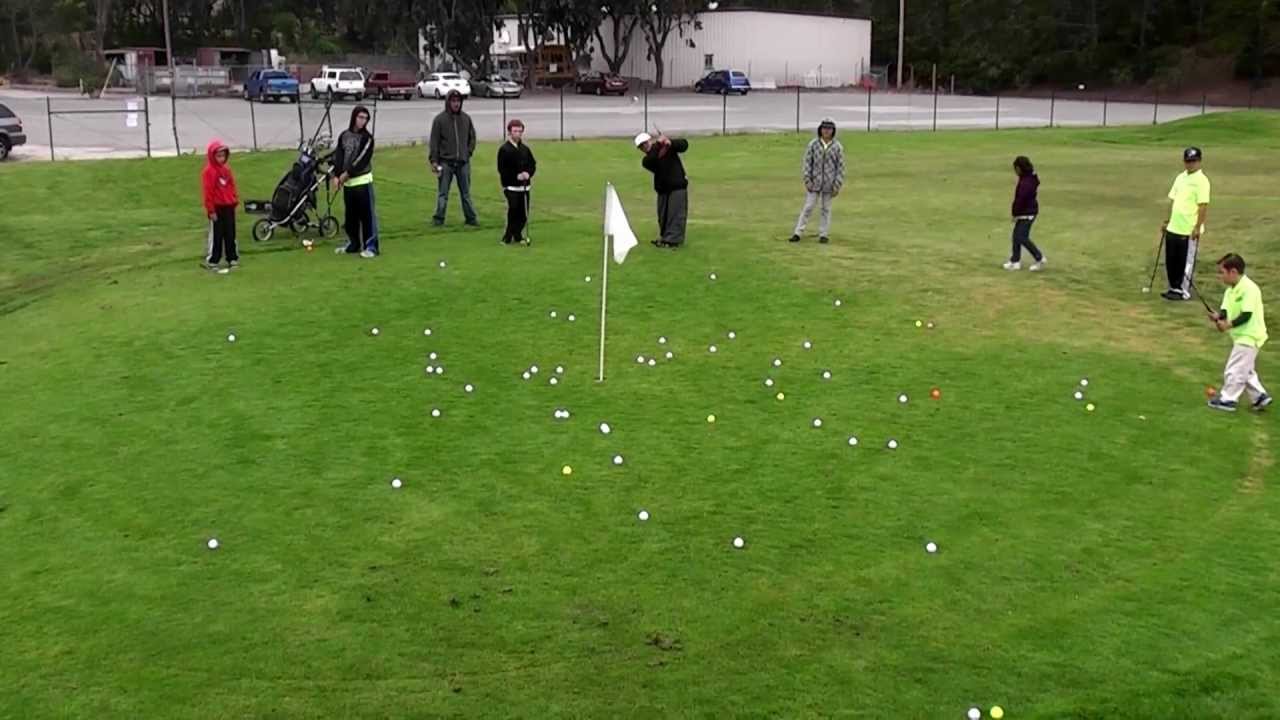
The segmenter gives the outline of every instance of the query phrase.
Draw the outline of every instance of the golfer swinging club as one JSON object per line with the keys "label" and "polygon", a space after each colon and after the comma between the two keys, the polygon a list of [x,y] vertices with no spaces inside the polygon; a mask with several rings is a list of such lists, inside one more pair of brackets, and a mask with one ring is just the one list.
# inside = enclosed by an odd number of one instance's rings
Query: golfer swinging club
{"label": "golfer swinging club", "polygon": [[1185,171],[1177,176],[1168,195],[1171,205],[1169,219],[1162,224],[1165,239],[1166,267],[1169,288],[1161,296],[1170,301],[1189,300],[1199,242],[1204,226],[1210,201],[1210,182],[1201,169],[1202,153],[1198,147],[1187,147],[1183,154]]}

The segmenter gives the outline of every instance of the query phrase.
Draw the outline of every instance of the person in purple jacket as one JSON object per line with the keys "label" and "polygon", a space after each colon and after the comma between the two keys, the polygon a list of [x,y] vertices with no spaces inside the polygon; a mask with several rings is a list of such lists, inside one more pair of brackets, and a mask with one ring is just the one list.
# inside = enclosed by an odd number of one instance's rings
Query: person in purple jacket
{"label": "person in purple jacket", "polygon": [[1033,272],[1043,270],[1046,260],[1042,252],[1030,239],[1030,231],[1039,211],[1037,195],[1040,182],[1030,159],[1025,156],[1018,156],[1013,162],[1014,171],[1018,178],[1011,212],[1014,225],[1012,233],[1012,252],[1009,260],[1002,265],[1005,270],[1015,271],[1021,269],[1021,257],[1023,246],[1031,253],[1035,261],[1028,269]]}

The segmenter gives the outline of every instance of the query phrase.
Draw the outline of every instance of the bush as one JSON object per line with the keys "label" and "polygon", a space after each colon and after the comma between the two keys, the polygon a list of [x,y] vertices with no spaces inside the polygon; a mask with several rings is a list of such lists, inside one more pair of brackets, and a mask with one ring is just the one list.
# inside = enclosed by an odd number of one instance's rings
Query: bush
{"label": "bush", "polygon": [[55,84],[59,87],[79,87],[82,81],[86,90],[91,89],[95,91],[101,88],[107,77],[107,69],[96,56],[75,50],[65,50],[59,52],[54,62],[54,76]]}

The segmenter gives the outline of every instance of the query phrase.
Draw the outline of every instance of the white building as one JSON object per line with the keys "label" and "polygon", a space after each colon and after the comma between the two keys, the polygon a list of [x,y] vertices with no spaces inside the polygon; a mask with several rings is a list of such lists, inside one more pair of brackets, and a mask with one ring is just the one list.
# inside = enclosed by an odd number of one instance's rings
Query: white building
{"label": "white building", "polygon": [[[683,37],[673,30],[664,49],[664,87],[688,87],[711,70],[735,69],[746,72],[754,87],[788,86],[827,87],[857,84],[870,69],[871,23],[870,19],[756,10],[718,9],[697,14],[702,29],[687,28]],[[653,82],[656,77],[655,65],[647,56],[647,44],[641,28],[637,27],[620,74]],[[595,52],[592,68],[601,71],[609,69],[599,52]],[[612,41],[611,28],[607,27],[600,32],[608,43]]]}

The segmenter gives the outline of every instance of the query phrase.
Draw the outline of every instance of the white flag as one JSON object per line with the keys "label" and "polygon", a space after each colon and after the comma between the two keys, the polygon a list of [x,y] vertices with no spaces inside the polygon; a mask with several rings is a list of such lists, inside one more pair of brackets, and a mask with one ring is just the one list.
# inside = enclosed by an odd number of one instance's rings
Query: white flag
{"label": "white flag", "polygon": [[638,245],[637,239],[630,227],[622,205],[614,187],[609,183],[607,191],[604,226],[605,236],[613,238],[613,252],[615,263],[622,264],[630,250]]}

